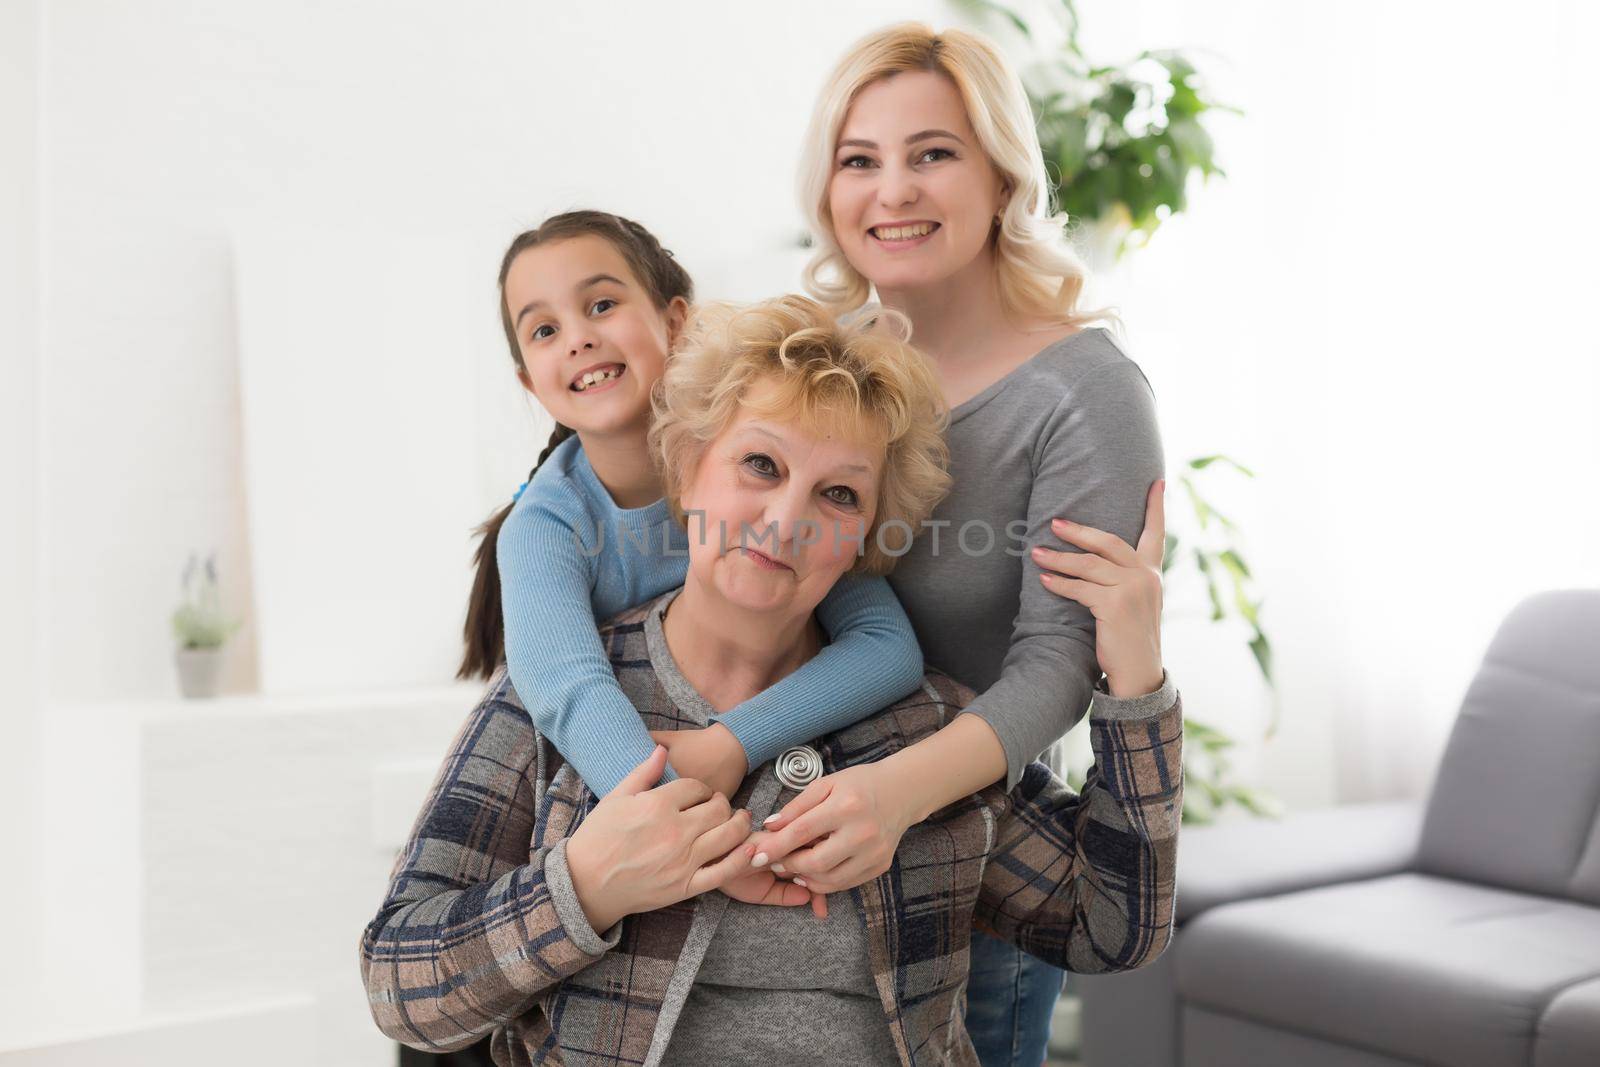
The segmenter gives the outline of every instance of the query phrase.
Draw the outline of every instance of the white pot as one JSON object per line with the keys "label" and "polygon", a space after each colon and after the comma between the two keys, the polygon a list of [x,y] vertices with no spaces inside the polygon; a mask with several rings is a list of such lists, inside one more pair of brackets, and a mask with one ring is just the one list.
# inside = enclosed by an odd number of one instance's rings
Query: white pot
{"label": "white pot", "polygon": [[174,653],[182,695],[189,699],[205,699],[217,697],[220,688],[224,648],[179,648]]}

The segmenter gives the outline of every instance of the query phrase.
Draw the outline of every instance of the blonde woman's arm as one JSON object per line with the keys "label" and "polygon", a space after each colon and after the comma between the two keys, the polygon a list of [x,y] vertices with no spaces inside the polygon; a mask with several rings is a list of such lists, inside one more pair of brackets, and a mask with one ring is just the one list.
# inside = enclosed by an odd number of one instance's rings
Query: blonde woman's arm
{"label": "blonde woman's arm", "polygon": [[[756,838],[756,845],[787,875],[802,877],[813,892],[836,892],[856,886],[887,871],[904,830],[945,806],[1005,778],[1012,786],[1011,755],[990,716],[971,713],[980,696],[951,723],[930,736],[878,762],[850,768],[818,779],[787,805]],[[1165,533],[1160,482],[1148,489],[1144,527],[1135,548],[1113,534],[1078,526],[1072,534],[1085,549],[1072,565],[1081,578],[1057,578],[1058,590],[1047,595],[1078,599],[1099,621],[1096,652],[1117,676],[1106,675],[1110,688],[1095,695],[1094,702],[1108,717],[1126,716],[1164,682],[1160,655],[1161,565]]]}

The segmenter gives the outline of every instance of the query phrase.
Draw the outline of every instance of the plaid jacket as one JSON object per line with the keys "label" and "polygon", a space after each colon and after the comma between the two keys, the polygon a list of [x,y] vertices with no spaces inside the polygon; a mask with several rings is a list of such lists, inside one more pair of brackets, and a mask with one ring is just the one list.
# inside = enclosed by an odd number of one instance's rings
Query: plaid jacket
{"label": "plaid jacket", "polygon": [[[692,923],[715,922],[727,900],[714,892],[622,921],[618,947],[587,953],[561,923],[544,865],[598,801],[539,734],[501,668],[456,738],[390,878],[386,899],[360,939],[360,964],[372,1014],[382,1032],[407,1046],[432,1051],[458,1050],[492,1032],[491,1052],[498,1064],[651,1064],[659,1061],[699,961],[680,959]],[[1089,718],[1095,765],[1080,796],[1035,762],[1009,794],[996,786],[946,807],[904,834],[890,871],[854,891],[885,1016],[903,1064],[978,1064],[963,1024],[969,941],[974,924],[1053,964],[1087,974],[1132,969],[1157,958],[1170,938],[1181,800],[1181,701],[1147,718]],[[879,759],[939,729],[973,698],[973,691],[932,670],[921,688],[876,715],[815,742],[827,772]],[[601,631],[615,671],[654,671],[643,644],[643,606],[612,619]],[[658,681],[642,714],[650,730],[686,725]]]}

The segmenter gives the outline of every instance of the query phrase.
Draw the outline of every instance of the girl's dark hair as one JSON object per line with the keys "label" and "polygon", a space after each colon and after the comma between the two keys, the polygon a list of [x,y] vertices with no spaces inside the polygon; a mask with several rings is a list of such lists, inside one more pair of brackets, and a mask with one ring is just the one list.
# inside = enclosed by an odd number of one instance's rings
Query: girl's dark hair
{"label": "girl's dark hair", "polygon": [[[665,310],[677,296],[693,301],[693,283],[686,271],[649,231],[637,222],[606,212],[579,210],[552,216],[536,228],[519,234],[505,251],[498,278],[500,316],[514,366],[521,370],[522,363],[515,325],[504,294],[507,275],[515,259],[524,251],[558,241],[592,234],[608,241],[621,255],[658,308]],[[513,505],[504,505],[474,531],[480,539],[475,555],[476,572],[464,627],[465,653],[456,677],[462,679],[489,678],[504,659],[504,624],[496,546],[499,532]],[[558,423],[527,477],[529,481],[557,446],[575,432]]]}

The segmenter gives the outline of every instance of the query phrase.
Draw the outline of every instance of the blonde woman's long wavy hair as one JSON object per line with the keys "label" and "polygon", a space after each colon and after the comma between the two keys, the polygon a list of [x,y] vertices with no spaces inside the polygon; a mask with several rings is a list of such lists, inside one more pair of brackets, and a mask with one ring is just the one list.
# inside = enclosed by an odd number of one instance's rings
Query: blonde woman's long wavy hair
{"label": "blonde woman's long wavy hair", "polygon": [[803,148],[799,179],[800,204],[818,246],[804,273],[805,288],[820,301],[847,311],[861,306],[870,299],[871,283],[847,261],[837,242],[828,201],[838,136],[851,104],[866,86],[903,71],[926,71],[944,74],[957,88],[979,142],[1010,190],[996,238],[996,281],[1002,309],[1015,324],[1032,321],[1079,326],[1098,320],[1116,323],[1116,315],[1105,308],[1086,312],[1078,307],[1087,271],[1064,236],[1065,216],[1054,211],[1031,107],[1019,76],[994,43],[980,34],[954,28],[939,33],[923,23],[904,22],[876,31],[857,41],[834,68],[816,101]]}
{"label": "blonde woman's long wavy hair", "polygon": [[[670,512],[696,536],[681,501],[710,443],[742,412],[798,425],[818,435],[830,433],[883,444],[884,453],[874,513],[851,573],[888,574],[951,486],[944,433],[949,417],[938,380],[927,360],[908,342],[910,325],[903,315],[885,307],[841,320],[822,304],[795,294],[748,305],[715,302],[696,305],[663,375],[652,391],[653,422],[648,435],[650,454],[661,472]],[[758,405],[752,395],[755,386],[770,385]]]}

